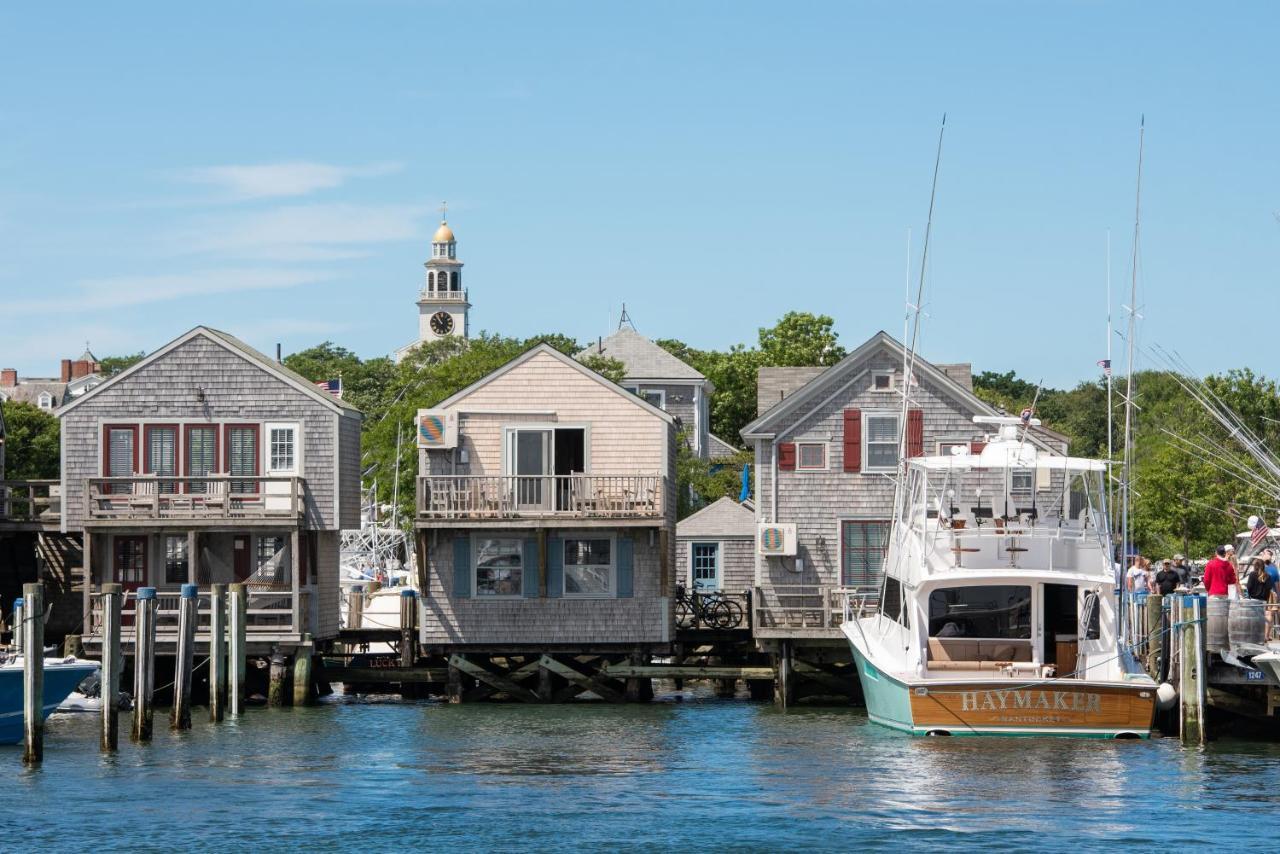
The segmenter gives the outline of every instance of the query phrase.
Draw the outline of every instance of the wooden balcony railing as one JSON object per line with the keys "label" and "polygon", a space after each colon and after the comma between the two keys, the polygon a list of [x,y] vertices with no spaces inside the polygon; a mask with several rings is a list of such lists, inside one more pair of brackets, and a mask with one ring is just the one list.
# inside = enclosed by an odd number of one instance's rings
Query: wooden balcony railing
{"label": "wooden balcony railing", "polygon": [[0,522],[31,523],[57,521],[60,514],[60,482],[56,480],[0,480]]}
{"label": "wooden balcony railing", "polygon": [[169,477],[150,475],[96,478],[89,479],[86,486],[87,518],[94,520],[114,520],[179,519],[183,520],[262,519],[297,520],[304,509],[305,479],[295,476],[232,476],[219,474],[194,477]]}
{"label": "wooden balcony railing", "polygon": [[878,600],[879,590],[875,588],[847,587],[828,585],[772,585],[756,587],[752,595],[753,615],[753,626],[760,629],[785,631],[789,629],[814,630],[826,630],[835,636],[842,622],[871,612]]}
{"label": "wooden balcony railing", "polygon": [[663,477],[656,475],[475,476],[435,475],[418,477],[417,497],[418,517],[426,519],[482,519],[563,517],[568,518],[627,518],[660,517],[663,512]]}
{"label": "wooden balcony railing", "polygon": [[[305,588],[296,593],[291,590],[247,590],[246,633],[251,639],[255,635],[298,635],[309,630],[311,588]],[[177,636],[181,594],[177,591],[158,591],[155,598],[157,603],[156,622],[157,636]],[[129,591],[122,605],[122,638],[132,639],[135,633],[136,598],[134,592]],[[196,637],[207,639],[210,624],[210,594],[206,589],[201,591],[198,600]],[[88,636],[102,635],[102,601],[95,586],[90,602]],[[296,597],[298,622],[294,622],[294,601]]]}

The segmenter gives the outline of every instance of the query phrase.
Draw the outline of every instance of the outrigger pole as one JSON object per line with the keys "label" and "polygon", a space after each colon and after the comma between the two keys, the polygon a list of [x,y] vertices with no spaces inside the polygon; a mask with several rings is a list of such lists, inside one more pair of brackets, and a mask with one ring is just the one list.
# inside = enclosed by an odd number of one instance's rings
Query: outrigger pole
{"label": "outrigger pole", "polygon": [[[1134,376],[1134,347],[1137,313],[1137,275],[1139,259],[1140,224],[1140,207],[1145,128],[1145,116],[1140,120],[1140,129],[1135,200],[1135,217],[1131,263],[1131,283],[1130,304],[1126,307],[1128,314],[1126,343],[1127,354],[1124,431],[1124,456],[1121,485],[1122,517],[1121,527],[1122,565],[1128,560],[1131,546],[1129,517],[1132,465],[1133,460],[1132,435]],[[1127,608],[1123,580],[1127,575],[1121,571],[1121,623],[1127,636]]]}

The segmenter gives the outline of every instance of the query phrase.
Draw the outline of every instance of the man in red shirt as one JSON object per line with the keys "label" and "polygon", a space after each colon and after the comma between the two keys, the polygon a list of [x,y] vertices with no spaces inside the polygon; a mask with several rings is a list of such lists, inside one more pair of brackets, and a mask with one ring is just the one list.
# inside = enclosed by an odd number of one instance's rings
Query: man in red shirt
{"label": "man in red shirt", "polygon": [[1208,596],[1227,596],[1230,586],[1239,584],[1234,568],[1226,559],[1226,546],[1218,546],[1216,550],[1216,557],[1207,562],[1203,575],[1203,582]]}

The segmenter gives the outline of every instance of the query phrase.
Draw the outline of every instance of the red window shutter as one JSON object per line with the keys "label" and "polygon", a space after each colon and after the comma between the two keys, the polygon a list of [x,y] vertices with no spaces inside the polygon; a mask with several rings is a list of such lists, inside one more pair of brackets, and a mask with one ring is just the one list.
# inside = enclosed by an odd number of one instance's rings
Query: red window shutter
{"label": "red window shutter", "polygon": [[924,450],[923,409],[914,408],[907,411],[907,456],[912,458],[923,456]]}
{"label": "red window shutter", "polygon": [[987,443],[982,441],[972,441],[970,447],[971,454],[977,455],[982,453]]}
{"label": "red window shutter", "polygon": [[862,459],[862,415],[860,409],[845,409],[844,413],[843,430],[843,467],[846,472],[860,472]]}
{"label": "red window shutter", "polygon": [[778,466],[781,471],[794,471],[796,468],[796,447],[794,443],[780,443],[778,446]]}

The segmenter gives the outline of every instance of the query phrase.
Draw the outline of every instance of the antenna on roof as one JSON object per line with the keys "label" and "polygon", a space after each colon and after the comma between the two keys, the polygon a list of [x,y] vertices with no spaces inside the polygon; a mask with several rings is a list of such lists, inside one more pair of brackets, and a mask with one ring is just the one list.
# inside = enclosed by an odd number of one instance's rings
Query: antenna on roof
{"label": "antenna on roof", "polygon": [[618,329],[620,330],[625,326],[629,326],[633,331],[637,331],[631,318],[626,308],[625,301],[622,305],[621,313],[618,325]]}

